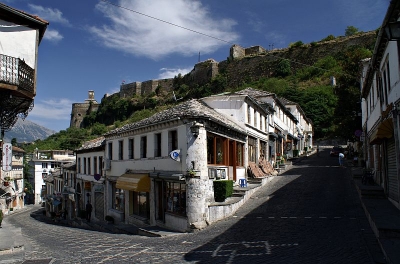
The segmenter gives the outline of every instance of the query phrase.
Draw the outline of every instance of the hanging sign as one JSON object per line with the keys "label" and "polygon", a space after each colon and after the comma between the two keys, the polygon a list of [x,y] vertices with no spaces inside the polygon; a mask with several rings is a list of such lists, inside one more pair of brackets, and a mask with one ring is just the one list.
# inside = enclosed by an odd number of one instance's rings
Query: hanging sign
{"label": "hanging sign", "polygon": [[180,150],[175,150],[171,151],[169,155],[171,159],[176,160],[174,161],[180,162]]}
{"label": "hanging sign", "polygon": [[3,154],[2,159],[2,170],[5,171],[11,171],[12,169],[12,147],[11,143],[3,143],[2,154]]}
{"label": "hanging sign", "polygon": [[101,179],[101,175],[99,174],[94,174],[94,178],[97,182],[98,181]]}

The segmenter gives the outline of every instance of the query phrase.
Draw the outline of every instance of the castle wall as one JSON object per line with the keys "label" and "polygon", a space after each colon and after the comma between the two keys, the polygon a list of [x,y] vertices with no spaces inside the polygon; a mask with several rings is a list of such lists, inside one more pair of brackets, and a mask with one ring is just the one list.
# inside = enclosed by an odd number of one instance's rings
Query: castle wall
{"label": "castle wall", "polygon": [[140,92],[141,88],[141,82],[132,82],[134,83],[122,84],[120,87],[120,97],[123,98],[129,97],[137,93],[138,89]]}

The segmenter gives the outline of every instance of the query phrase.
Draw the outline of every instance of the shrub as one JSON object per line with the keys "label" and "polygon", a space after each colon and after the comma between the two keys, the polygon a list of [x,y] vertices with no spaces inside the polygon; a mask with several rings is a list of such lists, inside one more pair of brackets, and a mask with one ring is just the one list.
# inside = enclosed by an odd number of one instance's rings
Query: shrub
{"label": "shrub", "polygon": [[213,182],[214,186],[214,197],[216,202],[221,202],[225,201],[226,198],[232,196],[233,192],[233,181],[231,180],[218,180]]}

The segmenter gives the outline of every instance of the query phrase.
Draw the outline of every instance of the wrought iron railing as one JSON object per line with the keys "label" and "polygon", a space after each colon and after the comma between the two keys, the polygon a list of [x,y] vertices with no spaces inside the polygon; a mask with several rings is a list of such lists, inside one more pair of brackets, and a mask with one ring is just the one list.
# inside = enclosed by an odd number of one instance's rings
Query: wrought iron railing
{"label": "wrought iron railing", "polygon": [[14,85],[17,85],[19,90],[22,90],[34,94],[34,76],[35,70],[29,66],[22,60],[18,58],[13,57],[2,54],[0,54],[0,82],[6,83]]}

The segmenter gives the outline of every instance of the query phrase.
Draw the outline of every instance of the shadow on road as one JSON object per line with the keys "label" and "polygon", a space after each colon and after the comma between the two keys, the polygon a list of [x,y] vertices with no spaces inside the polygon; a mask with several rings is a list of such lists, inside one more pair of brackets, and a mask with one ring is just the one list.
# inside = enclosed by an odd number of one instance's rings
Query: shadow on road
{"label": "shadow on road", "polygon": [[283,174],[254,194],[252,198],[237,211],[235,216],[238,221],[222,234],[214,238],[210,242],[195,249],[185,255],[185,260],[200,263],[371,263],[370,256],[364,240],[364,231],[366,219],[354,187],[351,182],[349,171],[339,167],[337,159],[329,156],[328,149],[320,152],[319,156],[314,155],[302,160],[289,171]]}

